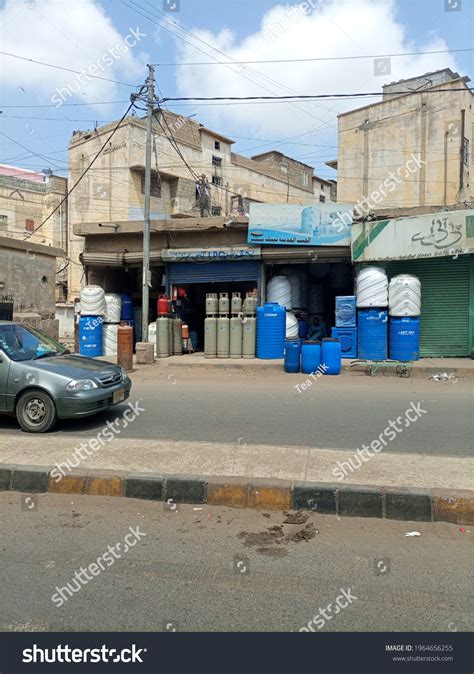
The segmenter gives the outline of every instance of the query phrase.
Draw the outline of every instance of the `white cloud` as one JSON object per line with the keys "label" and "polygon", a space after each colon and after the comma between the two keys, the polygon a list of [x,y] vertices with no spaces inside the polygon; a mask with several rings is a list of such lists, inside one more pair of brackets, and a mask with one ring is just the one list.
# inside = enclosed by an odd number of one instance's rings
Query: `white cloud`
{"label": "white cloud", "polygon": [[[275,6],[264,15],[258,32],[239,40],[229,29],[217,33],[193,28],[192,33],[239,61],[262,59],[287,59],[379,54],[448,49],[444,40],[436,36],[415,44],[407,38],[405,27],[396,18],[396,8],[393,0],[339,0],[331,2],[313,0],[309,13],[300,8],[309,4],[285,4]],[[360,92],[380,91],[382,84],[445,67],[456,68],[455,60],[451,54],[439,54],[391,58],[391,72],[386,76],[374,75],[373,59],[295,63],[257,64],[252,66],[215,66],[179,67],[177,81],[181,96],[243,96],[265,94]],[[262,134],[283,138],[306,132],[310,128],[326,127],[326,131],[317,135],[319,140],[333,138],[337,113],[369,103],[360,99],[345,101],[320,101],[316,103],[237,105],[195,108],[209,125],[217,125],[222,132],[230,126],[244,130],[240,135]],[[176,40],[179,58],[182,62],[211,60],[182,41]],[[226,59],[196,40],[195,45],[222,60]],[[254,81],[249,82],[242,75]]]}
{"label": "white cloud", "polygon": [[[7,0],[4,7],[0,12],[0,23],[2,27],[2,50],[75,70],[84,69],[88,73],[122,81],[140,84],[145,78],[146,55],[140,54],[140,39],[135,47],[125,49],[124,39],[129,31],[122,36],[96,0]],[[75,102],[89,102],[122,99],[127,99],[131,90],[106,81],[84,77],[82,83],[71,73],[2,56],[0,62],[0,69],[2,73],[2,87],[21,87],[29,94],[47,95],[49,101],[58,89],[68,89],[67,98]],[[100,63],[98,70],[88,70],[91,65]],[[112,58],[108,48],[115,48],[116,57]],[[138,26],[134,25],[130,29],[136,30]]]}

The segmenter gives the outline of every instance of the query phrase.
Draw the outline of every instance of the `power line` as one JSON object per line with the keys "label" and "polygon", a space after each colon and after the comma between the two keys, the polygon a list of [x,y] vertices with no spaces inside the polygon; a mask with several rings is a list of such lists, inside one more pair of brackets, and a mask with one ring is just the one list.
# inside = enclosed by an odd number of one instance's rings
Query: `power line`
{"label": "power line", "polygon": [[103,105],[113,105],[127,103],[129,102],[129,98],[125,100],[99,102],[75,103],[64,103],[59,106],[54,104],[22,105],[6,105],[0,104],[0,108],[41,108],[47,108],[70,107],[84,106]]}
{"label": "power line", "polygon": [[365,55],[359,55],[332,57],[300,58],[290,59],[269,59],[233,61],[228,61],[224,63],[218,62],[193,62],[165,63],[153,64],[160,67],[181,66],[196,66],[219,65],[240,65],[255,64],[278,63],[291,63],[346,60],[361,59],[386,58],[410,56],[429,55],[433,54],[450,53],[467,52],[474,51],[474,48],[458,48],[460,49],[427,51],[421,52],[409,52],[385,54]]}
{"label": "power line", "polygon": [[134,101],[132,101],[122,117],[115,127],[112,132],[96,154],[89,165],[70,189],[69,189],[64,197],[56,207],[51,212],[28,236],[24,237],[24,240],[28,239],[40,229],[53,215],[62,205],[82,180],[103,151],[114,135],[130,111],[134,104]]}
{"label": "power line", "polygon": [[44,62],[14,54],[8,52],[0,51],[2,55],[33,63],[44,66],[80,75],[85,75],[89,78],[102,80],[114,83],[119,85],[126,86],[132,88],[136,88],[136,85],[119,81],[112,79],[95,75],[86,74],[86,73],[72,69]]}

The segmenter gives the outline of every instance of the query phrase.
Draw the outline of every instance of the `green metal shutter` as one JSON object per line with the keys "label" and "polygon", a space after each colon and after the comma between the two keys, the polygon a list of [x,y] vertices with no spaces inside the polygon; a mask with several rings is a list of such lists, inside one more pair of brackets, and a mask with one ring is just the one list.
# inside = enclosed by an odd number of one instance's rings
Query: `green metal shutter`
{"label": "green metal shutter", "polygon": [[389,278],[399,274],[408,273],[419,277],[421,284],[422,301],[420,331],[420,356],[425,357],[458,357],[471,355],[472,325],[470,328],[471,268],[473,264],[473,256],[461,256],[457,259],[447,258],[416,260],[405,260],[383,263]]}

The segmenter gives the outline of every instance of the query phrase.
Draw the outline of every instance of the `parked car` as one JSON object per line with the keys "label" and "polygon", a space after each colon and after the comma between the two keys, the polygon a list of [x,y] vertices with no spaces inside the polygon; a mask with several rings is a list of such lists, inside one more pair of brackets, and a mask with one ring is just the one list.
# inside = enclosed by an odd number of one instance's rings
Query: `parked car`
{"label": "parked car", "polygon": [[114,364],[73,354],[66,348],[39,330],[16,322],[0,321],[0,414],[15,415],[23,431],[35,433],[46,432],[52,429],[58,419],[77,418],[95,414],[127,399],[131,389],[131,381],[124,369]]}

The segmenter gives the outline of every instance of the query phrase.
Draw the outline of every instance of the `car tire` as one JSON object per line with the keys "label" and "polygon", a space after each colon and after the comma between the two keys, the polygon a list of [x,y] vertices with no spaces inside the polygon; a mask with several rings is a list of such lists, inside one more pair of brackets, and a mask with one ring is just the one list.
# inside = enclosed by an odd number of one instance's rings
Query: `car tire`
{"label": "car tire", "polygon": [[57,419],[57,414],[55,405],[52,399],[46,392],[39,389],[33,389],[26,392],[19,398],[16,408],[16,415],[18,422],[23,430],[30,433],[43,433],[51,430],[56,423]]}

